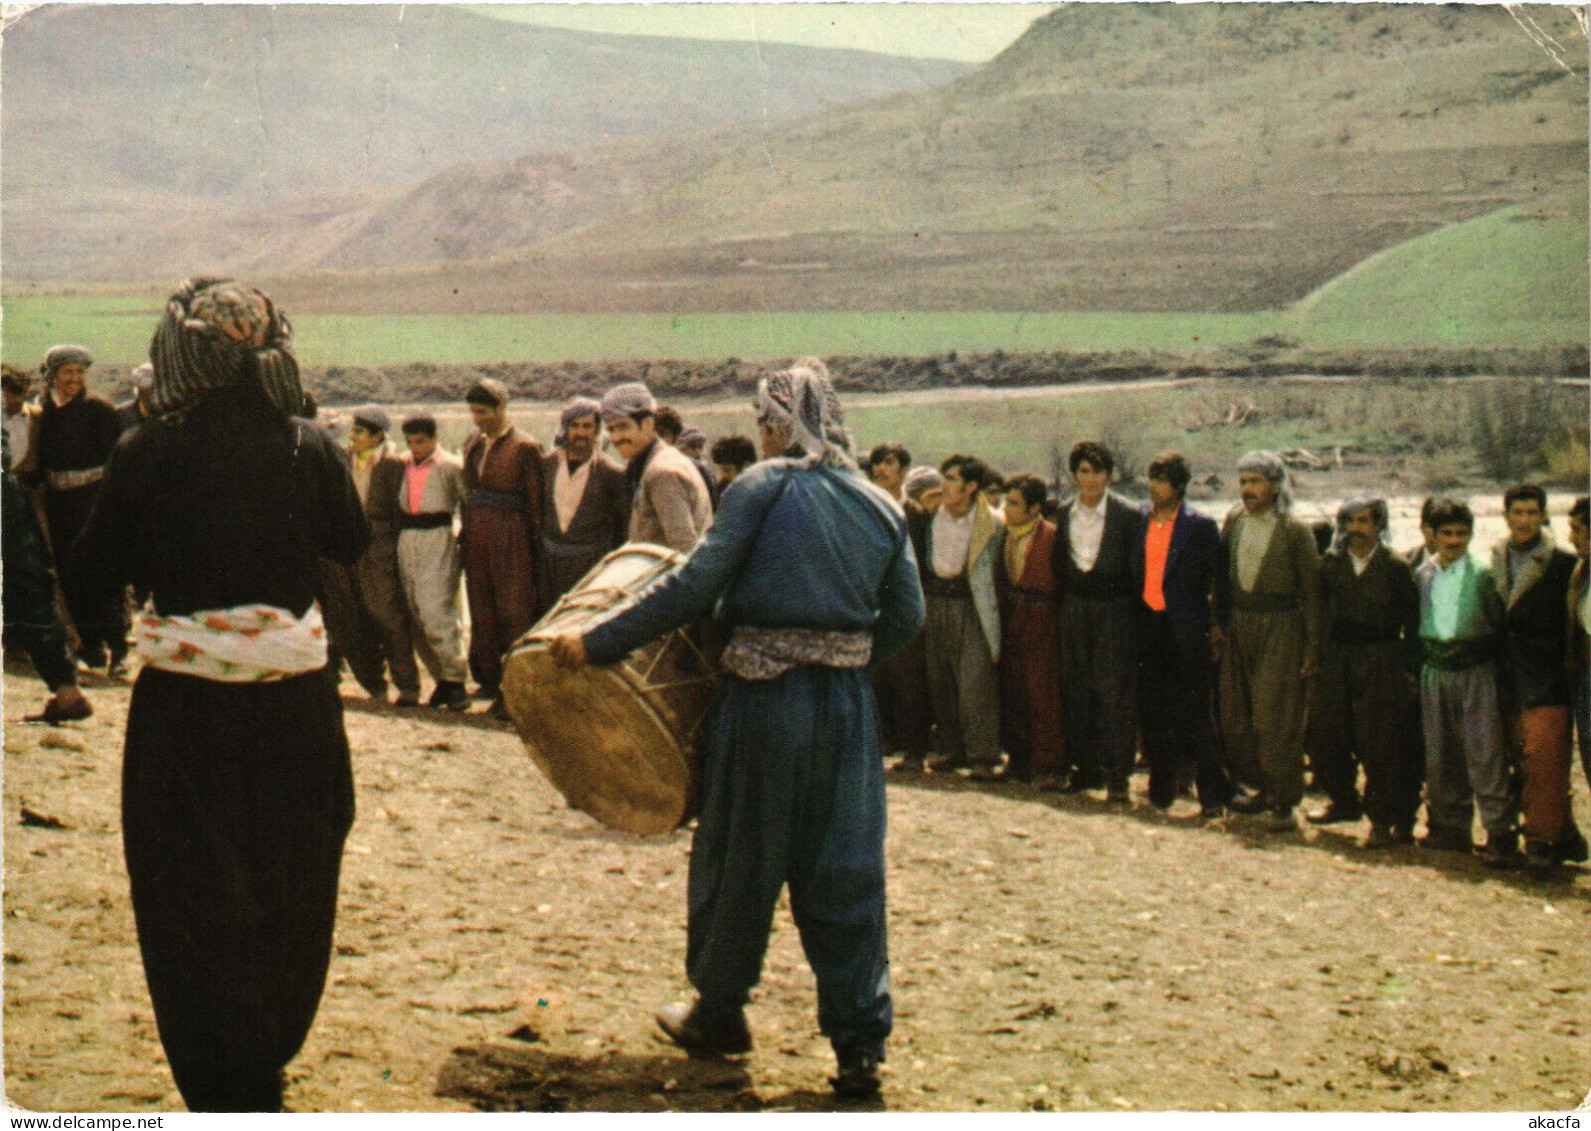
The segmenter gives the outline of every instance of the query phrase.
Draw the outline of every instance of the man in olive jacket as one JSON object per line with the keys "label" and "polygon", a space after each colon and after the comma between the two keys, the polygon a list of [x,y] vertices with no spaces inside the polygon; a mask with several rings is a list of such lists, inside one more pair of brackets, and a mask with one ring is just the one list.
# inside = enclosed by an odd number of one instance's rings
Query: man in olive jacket
{"label": "man in olive jacket", "polygon": [[1291,484],[1283,461],[1271,451],[1248,452],[1238,463],[1241,505],[1229,514],[1222,528],[1227,549],[1231,602],[1219,675],[1220,719],[1232,776],[1259,793],[1234,800],[1232,807],[1241,812],[1271,811],[1274,832],[1295,828],[1294,810],[1302,799],[1306,682],[1315,675],[1321,632],[1319,557],[1310,526],[1291,516]]}

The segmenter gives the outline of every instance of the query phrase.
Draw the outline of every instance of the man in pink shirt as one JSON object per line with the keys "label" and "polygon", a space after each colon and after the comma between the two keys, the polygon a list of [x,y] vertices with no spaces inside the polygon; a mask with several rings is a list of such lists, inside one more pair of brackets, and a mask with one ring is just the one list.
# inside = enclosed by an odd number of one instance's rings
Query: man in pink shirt
{"label": "man in pink shirt", "polygon": [[409,417],[402,426],[409,452],[404,457],[404,480],[399,489],[398,562],[405,597],[415,629],[414,646],[437,684],[429,705],[452,710],[465,710],[470,702],[466,689],[467,668],[463,646],[459,593],[462,567],[460,550],[453,531],[454,517],[465,499],[461,460],[437,446],[435,420],[426,414]]}

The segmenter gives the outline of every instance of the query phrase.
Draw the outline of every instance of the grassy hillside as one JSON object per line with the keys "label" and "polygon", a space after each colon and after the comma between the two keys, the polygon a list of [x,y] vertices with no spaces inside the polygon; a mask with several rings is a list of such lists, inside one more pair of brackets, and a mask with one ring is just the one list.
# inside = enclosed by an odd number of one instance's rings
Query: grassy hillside
{"label": "grassy hillside", "polygon": [[1334,346],[1377,347],[1405,342],[1414,337],[1453,346],[1585,341],[1591,330],[1587,195],[1583,192],[1534,204],[1504,208],[1393,247],[1325,285],[1298,304],[1297,334],[1311,343]]}
{"label": "grassy hillside", "polygon": [[[180,274],[201,262],[234,266],[266,240],[284,263],[314,262],[320,246],[345,237],[348,217],[386,198],[370,189],[405,187],[454,166],[517,154],[568,151],[658,133],[677,135],[741,124],[757,128],[846,102],[936,84],[968,70],[964,64],[801,47],[594,34],[518,25],[443,5],[74,4],[45,6],[10,22],[5,35],[4,135],[5,257],[8,277],[84,278],[92,261],[111,259],[111,277]],[[139,262],[138,240],[165,227],[187,234],[169,243],[177,261]],[[252,213],[243,222],[218,215],[246,208]]]}
{"label": "grassy hillside", "polygon": [[[518,160],[459,169],[378,210],[324,255],[327,265],[398,264],[402,255],[444,256],[442,263],[300,281],[319,309],[413,311],[983,310],[1265,310],[1290,304],[1370,255],[1448,224],[1584,183],[1587,154],[1584,38],[1570,10],[1523,10],[1556,36],[1579,69],[1569,71],[1547,56],[1501,7],[1312,4],[1070,5],[1050,13],[996,60],[945,87],[826,112],[788,126],[645,154],[632,147],[579,154],[578,170],[553,178],[565,193],[553,203],[537,188],[550,173]],[[454,239],[464,213],[472,238]]]}

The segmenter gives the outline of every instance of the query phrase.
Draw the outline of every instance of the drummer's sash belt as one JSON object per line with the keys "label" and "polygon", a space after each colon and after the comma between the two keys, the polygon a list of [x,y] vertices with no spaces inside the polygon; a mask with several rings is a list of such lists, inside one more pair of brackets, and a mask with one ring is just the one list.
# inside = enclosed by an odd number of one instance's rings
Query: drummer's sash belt
{"label": "drummer's sash belt", "polygon": [[498,510],[513,511],[523,510],[525,506],[524,496],[520,493],[495,491],[479,487],[475,487],[469,492],[466,505]]}
{"label": "drummer's sash belt", "polygon": [[858,669],[867,667],[872,655],[873,635],[871,631],[845,631],[797,628],[771,628],[736,625],[720,661],[720,666],[742,680],[765,681],[779,677],[797,666],[819,666],[840,669]]}
{"label": "drummer's sash belt", "polygon": [[452,512],[423,512],[416,514],[401,511],[397,518],[398,530],[421,530],[451,527],[453,519]]}

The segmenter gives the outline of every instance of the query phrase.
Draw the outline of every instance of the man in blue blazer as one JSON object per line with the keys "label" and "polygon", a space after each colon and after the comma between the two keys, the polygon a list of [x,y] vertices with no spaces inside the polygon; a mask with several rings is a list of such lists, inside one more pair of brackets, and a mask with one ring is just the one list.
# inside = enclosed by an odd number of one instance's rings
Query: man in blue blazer
{"label": "man in blue blazer", "polygon": [[1183,498],[1192,473],[1180,452],[1167,452],[1153,458],[1148,469],[1149,506],[1134,558],[1140,580],[1138,636],[1138,708],[1144,752],[1150,766],[1150,801],[1163,810],[1175,800],[1183,776],[1191,766],[1205,817],[1221,816],[1231,797],[1231,788],[1216,746],[1212,722],[1212,678],[1214,649],[1219,645],[1215,614],[1223,613],[1228,597],[1227,554],[1215,520],[1186,508]]}

